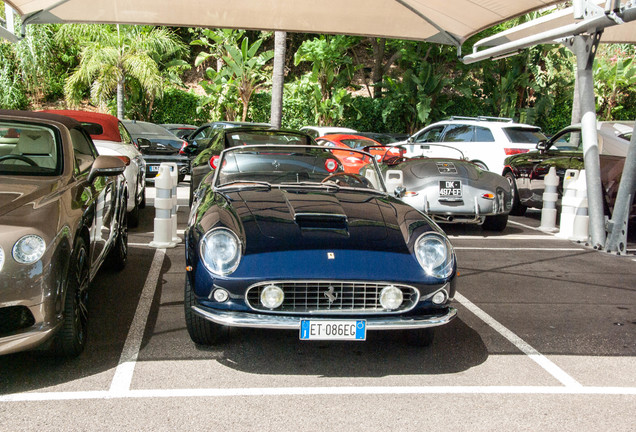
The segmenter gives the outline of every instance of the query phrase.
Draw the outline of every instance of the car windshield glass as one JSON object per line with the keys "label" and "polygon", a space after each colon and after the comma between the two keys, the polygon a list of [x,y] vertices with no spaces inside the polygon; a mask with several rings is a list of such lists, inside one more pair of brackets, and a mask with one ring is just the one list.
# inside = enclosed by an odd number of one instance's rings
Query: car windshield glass
{"label": "car windshield glass", "polygon": [[503,128],[503,130],[507,136],[511,143],[533,144],[537,144],[539,141],[546,140],[545,135],[538,129],[533,129],[514,127],[507,128]]}
{"label": "car windshield glass", "polygon": [[60,175],[62,167],[59,137],[52,128],[40,125],[3,121],[0,121],[0,175],[49,176]]}
{"label": "car windshield glass", "polygon": [[247,185],[251,182],[265,182],[273,186],[296,187],[325,187],[333,189],[334,184],[340,188],[375,189],[385,192],[385,188],[375,159],[369,154],[352,150],[366,163],[364,176],[359,174],[352,174],[344,172],[344,165],[330,150],[315,146],[279,146],[265,145],[236,147],[226,150],[222,153],[215,181],[216,187],[236,186],[237,181]]}
{"label": "car windshield glass", "polygon": [[232,132],[231,129],[227,133],[227,137],[228,147],[242,146],[247,145],[253,145],[272,144],[276,145],[280,144],[287,145],[309,145],[313,144],[308,137],[302,134],[290,133],[286,133],[279,131],[240,131]]}
{"label": "car windshield glass", "polygon": [[372,146],[377,145],[375,142],[369,139],[342,139],[341,142],[351,148],[356,149],[362,149],[367,146]]}

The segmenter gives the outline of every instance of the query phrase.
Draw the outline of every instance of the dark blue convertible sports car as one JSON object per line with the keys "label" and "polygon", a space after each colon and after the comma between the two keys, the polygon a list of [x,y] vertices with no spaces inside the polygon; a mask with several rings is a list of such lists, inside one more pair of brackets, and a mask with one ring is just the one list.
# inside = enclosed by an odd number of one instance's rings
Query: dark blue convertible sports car
{"label": "dark blue convertible sports car", "polygon": [[232,148],[222,152],[217,169],[203,180],[195,195],[186,233],[185,318],[190,337],[197,344],[214,344],[225,338],[231,326],[298,330],[300,339],[326,339],[365,340],[367,330],[404,330],[411,343],[428,346],[432,341],[434,327],[445,324],[455,317],[457,311],[449,305],[455,294],[456,258],[452,247],[442,230],[424,214],[387,193],[382,176],[372,156],[364,153],[376,169],[365,171],[365,176],[345,173],[342,164],[328,149],[312,146],[259,145]]}

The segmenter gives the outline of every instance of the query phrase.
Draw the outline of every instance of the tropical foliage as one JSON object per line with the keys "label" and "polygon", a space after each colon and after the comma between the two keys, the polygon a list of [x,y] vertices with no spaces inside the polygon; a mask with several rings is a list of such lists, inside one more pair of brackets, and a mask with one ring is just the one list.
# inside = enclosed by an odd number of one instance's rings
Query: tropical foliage
{"label": "tropical foliage", "polygon": [[[16,44],[0,43],[0,108],[40,108],[43,104],[72,105],[89,103],[97,109],[128,117],[163,122],[198,123],[211,120],[269,121],[271,98],[270,94],[274,40],[271,33],[244,30],[170,29],[161,27],[97,25],[29,25],[25,39]],[[422,42],[330,35],[288,34],[282,121],[282,127],[297,128],[307,124],[342,125],[364,130],[405,133],[452,115],[477,115],[500,116],[538,125],[550,133],[570,123],[574,78],[574,57],[566,48],[556,45],[536,46],[510,58],[465,65],[458,61],[456,48]],[[636,115],[636,67],[634,46],[617,45],[599,48],[594,68],[598,109],[599,119],[633,120]],[[488,30],[476,36],[475,40],[524,21],[533,15]],[[472,39],[462,49],[470,51]]]}

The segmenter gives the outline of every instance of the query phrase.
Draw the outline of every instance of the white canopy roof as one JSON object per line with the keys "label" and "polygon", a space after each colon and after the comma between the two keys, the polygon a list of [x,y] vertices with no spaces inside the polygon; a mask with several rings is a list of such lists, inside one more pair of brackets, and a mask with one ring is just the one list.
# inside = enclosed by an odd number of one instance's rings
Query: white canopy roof
{"label": "white canopy roof", "polygon": [[423,40],[458,45],[477,32],[525,13],[558,3],[563,0],[319,0],[81,0],[6,0],[23,17],[42,11],[31,23],[66,22],[116,23],[274,30],[297,32],[364,35],[390,38]]}

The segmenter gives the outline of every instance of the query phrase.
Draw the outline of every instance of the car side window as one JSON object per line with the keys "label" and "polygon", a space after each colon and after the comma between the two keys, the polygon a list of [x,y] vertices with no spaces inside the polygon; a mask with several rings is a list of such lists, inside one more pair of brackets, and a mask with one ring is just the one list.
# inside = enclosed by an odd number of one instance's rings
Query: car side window
{"label": "car side window", "polygon": [[582,141],[580,137],[580,132],[573,131],[565,133],[557,138],[553,143],[550,149],[560,151],[577,151],[582,150]]}
{"label": "car side window", "polygon": [[92,143],[82,130],[80,130],[75,128],[70,130],[71,138],[74,150],[75,163],[75,167],[78,173],[83,173],[89,171],[97,155],[97,154]]}
{"label": "car side window", "polygon": [[461,124],[452,124],[447,127],[445,131],[443,141],[446,142],[470,142],[474,141],[474,130],[473,126],[469,125]]}
{"label": "car side window", "polygon": [[133,141],[131,136],[125,127],[121,122],[118,122],[118,126],[122,142],[129,144],[133,144]]}
{"label": "car side window", "polygon": [[440,140],[440,136],[444,128],[445,127],[441,126],[439,127],[435,127],[424,131],[420,134],[415,137],[414,142],[420,143],[437,142]]}
{"label": "car side window", "polygon": [[495,140],[493,135],[490,129],[484,127],[476,126],[474,128],[474,141],[479,142],[494,142]]}

